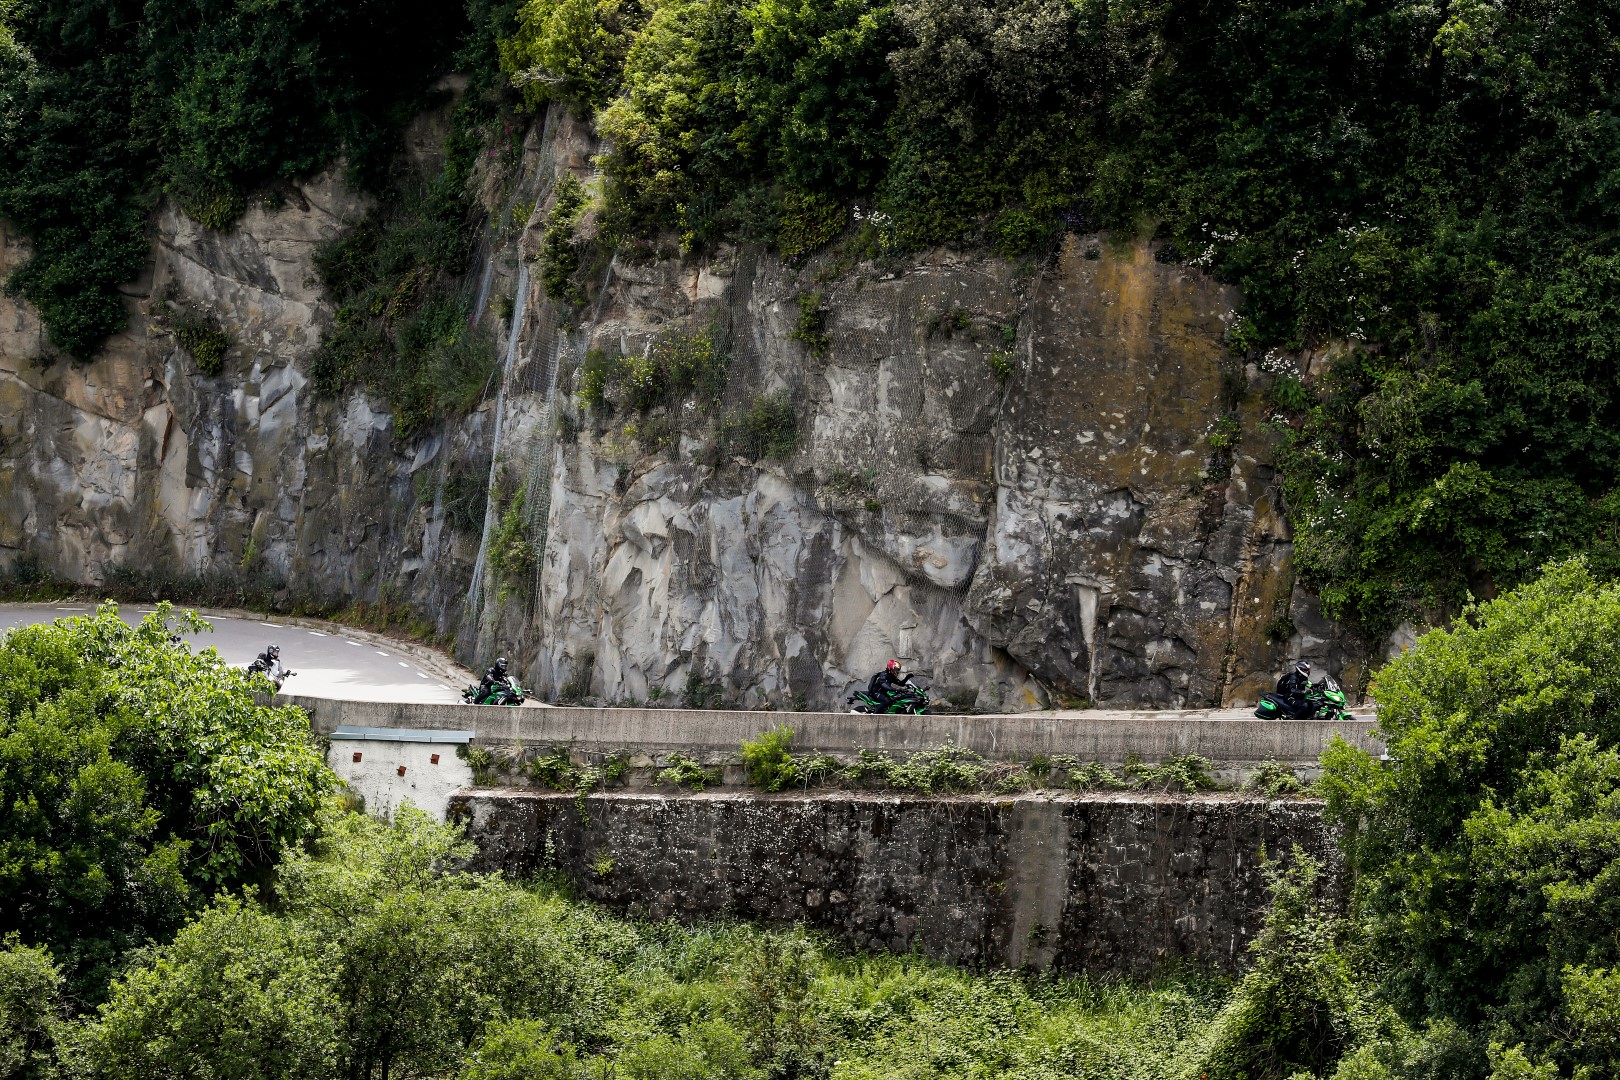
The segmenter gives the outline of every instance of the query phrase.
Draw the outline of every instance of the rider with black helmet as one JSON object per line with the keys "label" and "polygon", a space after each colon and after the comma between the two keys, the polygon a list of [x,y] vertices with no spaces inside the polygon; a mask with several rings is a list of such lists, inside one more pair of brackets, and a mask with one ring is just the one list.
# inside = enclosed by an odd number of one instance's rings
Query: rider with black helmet
{"label": "rider with black helmet", "polygon": [[248,668],[249,673],[262,673],[272,680],[278,689],[287,677],[297,673],[288,670],[281,665],[279,645],[271,644],[251,662]]}
{"label": "rider with black helmet", "polygon": [[1312,686],[1310,662],[1303,660],[1299,660],[1278,680],[1276,693],[1285,699],[1289,705],[1295,709],[1303,708],[1304,701]]}
{"label": "rider with black helmet", "polygon": [[506,679],[508,671],[508,663],[505,657],[499,657],[485,673],[479,685],[476,697],[476,701],[482,701],[493,689],[497,685]]}

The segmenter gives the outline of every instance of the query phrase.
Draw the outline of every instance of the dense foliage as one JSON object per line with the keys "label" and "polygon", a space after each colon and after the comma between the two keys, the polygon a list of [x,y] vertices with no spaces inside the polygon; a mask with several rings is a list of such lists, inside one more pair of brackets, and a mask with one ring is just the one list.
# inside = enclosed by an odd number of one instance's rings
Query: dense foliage
{"label": "dense foliage", "polygon": [[19,934],[28,945],[46,945],[71,978],[76,995],[94,998],[125,951],[171,934],[214,890],[253,880],[310,830],[331,780],[299,709],[255,705],[250,691],[269,687],[262,679],[228,667],[210,650],[198,654],[171,642],[166,608],[130,628],[107,605],[95,615],[10,631],[0,641],[0,934]]}
{"label": "dense foliage", "polygon": [[[0,828],[0,1066],[9,1077],[124,1076],[575,1078],[872,1078],[1069,1077],[1150,1080],[1598,1080],[1620,1072],[1620,888],[1620,592],[1574,559],[1429,635],[1378,677],[1387,763],[1340,743],[1324,762],[1330,816],[1344,829],[1354,892],[1347,912],[1332,901],[1333,878],[1296,850],[1268,868],[1274,900],[1236,984],[1180,975],[1150,985],[953,972],[913,957],[848,957],[797,931],[638,925],[569,900],[549,886],[466,872],[467,843],[408,807],[390,825],[321,801],[329,781],[296,714],[252,705],[250,678],[170,643],[162,613],[131,629],[108,612],[0,638],[0,788],[8,812]],[[973,757],[950,748],[900,764],[868,755],[847,771],[917,792],[971,789],[984,778]],[[770,791],[806,784],[827,761],[793,754],[791,729],[781,728],[743,746],[751,780]],[[531,779],[584,793],[624,772],[628,756],[582,771],[559,751],[528,763]],[[1109,786],[1077,763],[1050,761],[1082,787]],[[704,783],[701,765],[679,758],[677,783]],[[114,981],[94,1015],[82,1010],[110,974]],[[604,852],[592,872],[614,873]]]}
{"label": "dense foliage", "polygon": [[[1065,230],[1154,231],[1165,259],[1190,261],[1244,287],[1246,307],[1229,340],[1234,352],[1282,375],[1275,398],[1291,421],[1287,484],[1301,570],[1330,611],[1380,633],[1402,619],[1453,612],[1466,596],[1521,581],[1551,554],[1593,548],[1595,566],[1617,565],[1614,486],[1620,418],[1610,357],[1620,330],[1615,46],[1620,42],[1620,4],[1297,0],[1265,7],[1138,0],[662,0],[528,0],[501,58],[532,103],[556,97],[593,110],[610,140],[608,218],[630,233],[675,228],[691,246],[731,236],[772,241],[796,256],[836,235],[846,206],[864,207],[856,249],[874,252],[965,239],[1014,255],[1043,249]],[[1330,373],[1302,386],[1287,352],[1337,343],[1341,357]]]}
{"label": "dense foliage", "polygon": [[55,1043],[63,1016],[62,1004],[63,978],[46,948],[21,945],[15,935],[0,939],[0,1075],[15,1080],[44,1080],[51,1075],[55,1062]]}
{"label": "dense foliage", "polygon": [[1514,1076],[1514,1046],[1528,1071],[1538,1061],[1547,1076],[1612,1077],[1620,1068],[1620,940],[1620,693],[1620,587],[1598,584],[1584,565],[1574,561],[1552,566],[1540,580],[1472,610],[1454,629],[1433,631],[1381,673],[1375,685],[1390,760],[1384,765],[1341,743],[1325,761],[1331,813],[1349,832],[1348,851],[1357,876],[1357,911],[1372,955],[1380,957],[1384,992],[1406,1017],[1446,1023],[1497,1043],[1498,1072]]}
{"label": "dense foliage", "polygon": [[910,1076],[1167,1080],[1187,1075],[1204,1045],[1202,1033],[1221,1006],[1221,983],[1188,977],[1142,986],[959,973],[914,957],[846,958],[801,933],[634,924],[564,899],[551,890],[453,870],[466,849],[454,833],[407,809],[392,826],[358,815],[333,815],[315,852],[288,855],[271,904],[223,898],[121,979],[104,1009],[60,1043],[75,1075],[90,1077],[333,1077],[433,1076],[483,1080],[614,1077],[624,1080],[765,1080],[770,1077],[878,1080],[904,1062]]}
{"label": "dense foliage", "polygon": [[401,124],[434,79],[447,68],[466,17],[455,5],[390,0],[377,4],[331,0],[16,0],[0,10],[7,31],[0,39],[0,213],[20,227],[33,242],[33,256],[7,284],[39,308],[54,346],[85,359],[127,319],[118,287],[135,278],[145,257],[144,224],[159,192],[172,195],[189,215],[210,228],[225,228],[243,212],[250,196],[314,171],[343,153],[360,179],[375,184],[388,164]]}

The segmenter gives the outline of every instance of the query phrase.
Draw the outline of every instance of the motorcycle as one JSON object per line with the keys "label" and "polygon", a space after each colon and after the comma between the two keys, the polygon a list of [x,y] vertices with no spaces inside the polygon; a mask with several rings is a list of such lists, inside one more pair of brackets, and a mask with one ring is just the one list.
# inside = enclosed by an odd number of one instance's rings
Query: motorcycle
{"label": "motorcycle", "polygon": [[480,697],[480,684],[469,685],[462,693],[462,699],[466,704],[507,706],[521,706],[530,692],[520,686],[513,676],[509,675],[497,681]]}
{"label": "motorcycle", "polygon": [[891,714],[922,715],[932,703],[926,693],[928,687],[912,683],[895,692],[890,701],[885,704],[865,690],[857,691],[845,700],[851,707],[849,712],[859,714]]}
{"label": "motorcycle", "polygon": [[1254,714],[1258,719],[1318,720],[1343,722],[1351,719],[1346,696],[1338,683],[1330,676],[1325,676],[1320,680],[1313,683],[1301,700],[1292,700],[1274,693],[1263,693]]}

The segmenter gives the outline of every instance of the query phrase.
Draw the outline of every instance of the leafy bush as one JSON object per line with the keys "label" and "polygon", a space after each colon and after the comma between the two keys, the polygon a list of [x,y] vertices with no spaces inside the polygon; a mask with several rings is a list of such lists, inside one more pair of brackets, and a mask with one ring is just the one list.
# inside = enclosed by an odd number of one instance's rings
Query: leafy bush
{"label": "leafy bush", "polygon": [[588,351],[579,373],[577,397],[583,406],[596,411],[603,411],[608,405],[608,390],[618,376],[618,367],[622,358],[610,355],[600,349],[593,349]]}
{"label": "leafy bush", "polygon": [[618,77],[625,90],[599,114],[599,127],[614,145],[605,162],[624,220],[638,231],[677,228],[687,246],[712,242],[745,228],[758,215],[749,204],[753,194],[779,176],[791,190],[811,196],[870,190],[881,167],[886,102],[893,100],[885,57],[894,42],[888,5],[829,0],[793,5],[677,0],[658,4],[630,42]]}
{"label": "leafy bush", "polygon": [[1063,759],[1054,759],[1053,768],[1066,767],[1067,775],[1065,780],[1066,786],[1080,790],[1114,790],[1129,787],[1129,781],[1112,770],[1097,762],[1080,763]]}
{"label": "leafy bush", "polygon": [[516,591],[526,595],[531,587],[540,554],[531,540],[529,519],[525,511],[526,495],[520,489],[500,514],[494,531],[489,538],[488,564],[502,594]]}
{"label": "leafy bush", "polygon": [[[9,809],[0,819],[0,845],[8,854],[0,880],[0,933],[21,933],[24,943],[48,945],[71,979],[75,995],[95,1000],[127,950],[170,934],[214,889],[254,879],[312,831],[318,807],[332,780],[300,709],[255,705],[252,693],[267,687],[262,678],[225,665],[211,649],[201,654],[169,641],[171,615],[166,604],[133,628],[122,623],[109,603],[93,615],[18,629],[0,638],[0,802]],[[190,615],[180,621],[194,630],[207,625]]]}
{"label": "leafy bush", "polygon": [[1304,785],[1295,774],[1294,770],[1273,760],[1267,760],[1254,770],[1243,785],[1246,790],[1274,797],[1301,793],[1304,789]]}
{"label": "leafy bush", "polygon": [[1607,986],[1620,966],[1620,943],[1616,942],[1613,880],[1620,868],[1620,674],[1612,658],[1620,629],[1620,587],[1600,584],[1580,561],[1551,564],[1540,579],[1474,608],[1451,629],[1433,631],[1380,672],[1373,685],[1389,761],[1385,765],[1340,742],[1323,759],[1329,817],[1344,828],[1363,921],[1374,953],[1393,958],[1386,981],[1395,1004],[1409,1017],[1449,1019],[1560,1067],[1606,1068],[1613,1055],[1614,1007],[1595,1007],[1594,989]]}
{"label": "leafy bush", "polygon": [[1006,209],[998,215],[993,226],[994,246],[998,253],[1010,258],[1039,251],[1050,243],[1056,232],[1056,222],[1021,209]]}
{"label": "leafy bush", "polygon": [[844,229],[848,219],[846,210],[835,201],[823,195],[789,192],[784,196],[782,217],[776,236],[776,244],[781,257],[790,261],[811,253],[835,240]]}
{"label": "leafy bush", "polygon": [[791,457],[797,447],[798,421],[792,402],[785,393],[755,398],[746,410],[727,417],[721,425],[721,441],[723,453],[739,454],[751,461],[769,458],[778,460]]}
{"label": "leafy bush", "polygon": [[498,45],[501,68],[522,91],[524,103],[532,109],[549,100],[564,100],[588,109],[604,104],[618,86],[619,74],[631,36],[644,20],[644,5],[613,0],[525,0],[517,10],[516,32]]}
{"label": "leafy bush", "polygon": [[196,314],[188,310],[181,313],[174,321],[174,334],[177,341],[192,357],[201,373],[207,376],[217,376],[223,370],[224,354],[229,345],[229,338],[218,322],[210,316]]}
{"label": "leafy bush", "polygon": [[798,313],[794,328],[789,335],[790,339],[803,342],[811,356],[819,358],[825,357],[830,347],[830,340],[826,332],[826,320],[828,312],[824,304],[823,295],[819,292],[804,292],[796,298]]}
{"label": "leafy bush", "polygon": [[523,771],[533,781],[553,790],[582,794],[620,782],[630,768],[630,754],[626,751],[617,751],[607,755],[599,763],[576,765],[568,748],[556,747],[543,754],[537,755],[524,762]]}
{"label": "leafy bush", "polygon": [[717,772],[706,768],[692,758],[677,753],[669,756],[668,766],[658,773],[658,781],[694,791],[701,791],[720,780]]}
{"label": "leafy bush", "polygon": [[1174,757],[1154,766],[1134,762],[1126,763],[1125,774],[1134,786],[1156,791],[1192,793],[1217,787],[1216,782],[1210,772],[1214,762],[1195,753]]}
{"label": "leafy bush", "polygon": [[530,1018],[496,1021],[488,1026],[480,1043],[471,1053],[459,1076],[463,1080],[575,1080],[582,1075],[575,1047],[560,1040],[544,1021]]}
{"label": "leafy bush", "polygon": [[658,336],[641,356],[612,356],[601,350],[590,350],[580,370],[578,399],[591,409],[604,412],[616,403],[644,413],[660,405],[674,404],[692,395],[711,401],[718,398],[725,386],[729,362],[711,330],[699,331],[673,329]]}
{"label": "leafy bush", "polygon": [[489,786],[494,783],[499,767],[494,755],[488,748],[464,744],[457,747],[457,755],[466,762],[473,775],[474,784],[480,786]]}
{"label": "leafy bush", "polygon": [[46,949],[21,945],[16,934],[0,940],[0,1075],[15,1080],[48,1080],[56,1075],[55,1042],[63,1021],[63,977]]}
{"label": "leafy bush", "polygon": [[1377,1008],[1368,999],[1367,984],[1353,966],[1342,944],[1347,928],[1320,903],[1321,866],[1296,848],[1286,870],[1269,863],[1265,869],[1272,898],[1263,929],[1249,945],[1253,961],[1213,1024],[1199,1072],[1211,1080],[1287,1080],[1300,1074],[1317,1075],[1334,1066],[1349,1047],[1378,1031]]}
{"label": "leafy bush", "polygon": [[564,172],[557,181],[554,203],[547,216],[543,232],[540,258],[542,282],[546,293],[551,298],[571,304],[583,303],[584,295],[573,278],[580,266],[580,256],[574,232],[589,200],[584,187],[572,173]]}
{"label": "leafy bush", "polygon": [[782,726],[763,733],[755,740],[746,740],[741,744],[740,751],[750,784],[769,792],[776,792],[798,784],[801,778],[797,760],[789,753],[795,730],[790,726]]}

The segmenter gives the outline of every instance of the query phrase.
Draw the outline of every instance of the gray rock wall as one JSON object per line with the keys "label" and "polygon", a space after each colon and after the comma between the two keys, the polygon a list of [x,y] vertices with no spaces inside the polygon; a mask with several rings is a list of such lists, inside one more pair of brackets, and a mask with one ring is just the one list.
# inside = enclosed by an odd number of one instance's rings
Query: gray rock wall
{"label": "gray rock wall", "polygon": [[711,794],[673,796],[601,794],[584,797],[482,790],[453,797],[450,814],[467,821],[483,868],[516,873],[559,872],[589,899],[654,919],[726,916],[814,927],[856,949],[918,951],[962,964],[1143,974],[1174,960],[1232,972],[1260,924],[1267,899],[1261,857],[1287,860],[1296,846],[1327,864],[1336,896],[1335,848],[1316,803],[1231,796],[1124,796],[972,798],[902,798],[842,793],[811,797]]}
{"label": "gray rock wall", "polygon": [[[1285,656],[1305,654],[1354,685],[1363,671],[1354,645],[1295,584],[1261,404],[1264,375],[1231,370],[1220,338],[1240,298],[1195,268],[1157,262],[1150,246],[1071,236],[1045,264],[1017,267],[989,255],[934,250],[901,265],[858,260],[831,249],[793,267],[763,254],[725,249],[697,257],[613,258],[579,310],[548,301],[532,267],[553,183],[562,170],[590,178],[594,135],[559,109],[533,128],[514,167],[482,160],[478,182],[494,222],[536,199],[526,227],[489,234],[467,284],[479,317],[508,348],[509,364],[479,409],[407,444],[375,399],[321,400],[307,383],[308,365],[333,315],[313,281],[315,247],[360,219],[368,205],[330,173],[301,184],[279,207],[257,206],[227,233],[209,233],[168,207],[157,217],[150,272],[128,288],[131,326],[89,365],[53,358],[27,305],[0,297],[0,564],[35,550],[64,575],[95,582],[115,564],[273,573],[302,593],[370,600],[387,593],[407,601],[470,662],[503,651],[538,689],[625,703],[680,697],[690,686],[742,707],[831,708],[891,655],[904,657],[960,705],[1001,712],[1091,702],[1122,706],[1197,707],[1253,702]],[[642,414],[583,410],[573,396],[588,351],[638,356],[670,330],[713,332],[730,358],[722,404],[688,401]],[[494,507],[480,536],[453,529],[444,501],[448,478],[473,474],[524,492],[537,568],[530,581],[497,581],[486,558]],[[797,446],[780,459],[749,459],[717,439],[718,423],[778,394],[792,403]],[[204,377],[171,337],[173,296],[220,318],[233,340],[223,375]],[[794,337],[801,295],[815,292],[827,310],[824,351]],[[26,242],[0,233],[0,273],[26,258]],[[413,128],[415,153],[432,158],[437,120]],[[1235,410],[1241,432],[1217,435],[1217,422]]]}

